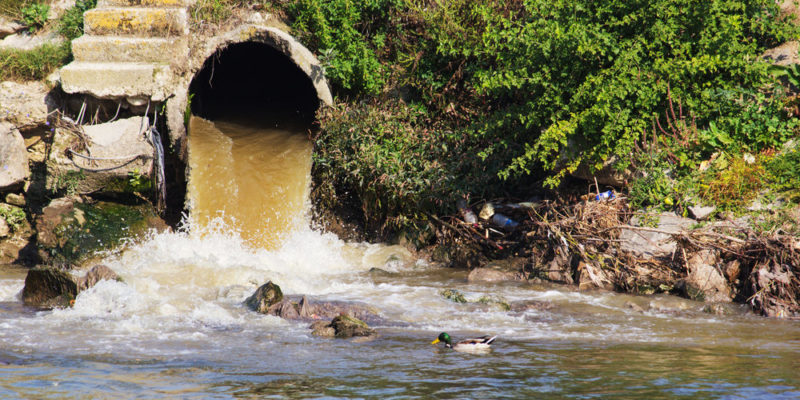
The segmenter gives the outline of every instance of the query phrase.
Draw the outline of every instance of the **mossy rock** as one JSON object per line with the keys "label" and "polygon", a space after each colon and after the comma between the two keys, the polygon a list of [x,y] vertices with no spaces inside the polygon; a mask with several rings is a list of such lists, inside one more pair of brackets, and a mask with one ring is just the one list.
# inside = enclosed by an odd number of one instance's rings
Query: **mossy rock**
{"label": "mossy rock", "polygon": [[365,322],[346,314],[341,314],[332,320],[330,326],[334,328],[336,338],[348,338],[356,336],[361,336],[365,337],[374,335],[375,331],[368,326]]}
{"label": "mossy rock", "polygon": [[125,239],[137,237],[145,233],[154,221],[159,220],[150,205],[138,205],[132,206],[109,202],[100,202],[89,204],[72,201],[68,199],[58,199],[44,209],[42,215],[38,216],[36,222],[39,252],[42,259],[50,263],[69,264],[79,263],[98,251],[114,249]]}
{"label": "mossy rock", "polygon": [[245,305],[252,310],[257,312],[267,314],[273,305],[280,303],[283,299],[283,295],[279,286],[270,281],[257,289],[254,294],[245,300]]}
{"label": "mossy rock", "polygon": [[458,303],[468,303],[464,295],[464,294],[457,290],[453,289],[444,289],[439,292],[439,294],[448,300]]}

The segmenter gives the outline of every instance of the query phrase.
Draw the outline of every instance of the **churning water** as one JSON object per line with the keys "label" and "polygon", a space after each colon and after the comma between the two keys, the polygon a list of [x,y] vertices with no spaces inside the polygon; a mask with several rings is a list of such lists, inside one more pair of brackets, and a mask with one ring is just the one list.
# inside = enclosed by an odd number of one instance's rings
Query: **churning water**
{"label": "churning water", "polygon": [[[466,283],[466,272],[434,267],[396,246],[349,243],[309,228],[304,216],[310,148],[302,135],[255,129],[238,122],[192,122],[191,220],[182,232],[155,234],[105,258],[104,262],[122,276],[125,282],[104,281],[79,295],[73,308],[40,312],[24,308],[19,301],[25,270],[5,268],[0,275],[0,397],[5,398],[606,398],[800,398],[800,325],[796,322],[764,319],[743,314],[723,317],[702,313],[702,304],[667,296],[638,297],[602,292],[577,292],[561,286]],[[306,324],[250,312],[241,302],[268,279],[280,285],[285,294],[303,294],[314,300],[347,300],[367,303],[379,309],[384,322],[376,326],[381,336],[367,343],[312,337]],[[458,354],[429,344],[443,330],[457,338],[488,333],[500,335],[491,354],[483,355]],[[457,288],[473,299],[484,295],[501,297],[516,306],[510,311],[476,303],[456,304],[438,294],[445,288]],[[518,307],[524,302],[536,301],[549,307]],[[294,161],[303,171],[287,171]],[[629,304],[636,303],[649,311],[638,311]]]}

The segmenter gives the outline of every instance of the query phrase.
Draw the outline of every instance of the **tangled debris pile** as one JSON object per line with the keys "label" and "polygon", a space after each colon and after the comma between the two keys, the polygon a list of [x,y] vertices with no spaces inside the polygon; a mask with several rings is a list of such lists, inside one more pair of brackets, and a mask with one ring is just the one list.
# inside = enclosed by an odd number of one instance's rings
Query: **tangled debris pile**
{"label": "tangled debris pile", "polygon": [[[515,226],[502,228],[485,214],[480,216],[482,221],[469,223],[455,217],[448,221],[439,220],[439,238],[458,245],[451,253],[484,254],[490,258],[523,257],[526,261],[521,269],[528,280],[538,279],[578,286],[579,290],[602,289],[641,294],[649,294],[667,292],[710,303],[738,302],[750,304],[754,311],[765,316],[800,319],[800,238],[780,232],[759,232],[743,221],[718,221],[700,226],[695,221],[669,213],[656,214],[632,211],[624,198],[585,196],[581,202],[543,201],[492,207],[502,211],[504,217],[515,222]],[[455,258],[450,264],[456,266],[459,260]],[[461,266],[477,267],[468,263]]]}

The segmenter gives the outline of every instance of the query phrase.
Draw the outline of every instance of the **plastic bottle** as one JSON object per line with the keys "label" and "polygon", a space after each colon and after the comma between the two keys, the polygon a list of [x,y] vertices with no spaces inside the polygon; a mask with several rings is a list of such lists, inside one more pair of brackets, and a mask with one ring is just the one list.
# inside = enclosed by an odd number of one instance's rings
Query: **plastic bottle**
{"label": "plastic bottle", "polygon": [[519,223],[513,220],[502,214],[496,213],[491,217],[492,224],[500,228],[507,229],[513,229],[517,227]]}
{"label": "plastic bottle", "polygon": [[485,203],[480,212],[479,215],[481,219],[486,220],[490,219],[494,214],[495,213],[493,204],[491,203]]}
{"label": "plastic bottle", "polygon": [[615,198],[615,193],[611,190],[607,190],[609,191],[602,192],[595,196],[595,200],[598,201],[607,200],[611,200]]}
{"label": "plastic bottle", "polygon": [[473,211],[469,208],[465,200],[460,200],[457,202],[457,206],[464,222],[471,224],[477,224],[477,217]]}

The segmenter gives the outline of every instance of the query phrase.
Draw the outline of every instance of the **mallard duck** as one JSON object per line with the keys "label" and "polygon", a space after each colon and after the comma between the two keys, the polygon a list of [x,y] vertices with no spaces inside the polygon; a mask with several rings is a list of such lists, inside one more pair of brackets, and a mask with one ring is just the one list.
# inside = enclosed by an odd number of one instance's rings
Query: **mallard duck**
{"label": "mallard duck", "polygon": [[446,348],[451,348],[456,351],[465,352],[484,352],[489,351],[492,343],[493,343],[497,336],[488,336],[488,335],[476,338],[465,339],[453,344],[452,339],[448,333],[443,332],[430,344],[436,344],[440,342],[444,342]]}

